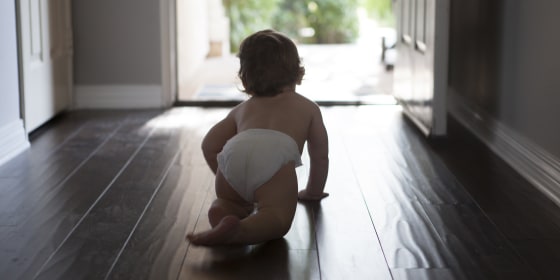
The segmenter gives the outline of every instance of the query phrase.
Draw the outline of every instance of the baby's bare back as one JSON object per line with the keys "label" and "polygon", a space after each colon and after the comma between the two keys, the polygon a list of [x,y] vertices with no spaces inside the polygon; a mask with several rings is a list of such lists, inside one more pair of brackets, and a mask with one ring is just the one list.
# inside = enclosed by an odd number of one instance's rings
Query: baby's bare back
{"label": "baby's bare back", "polygon": [[297,142],[300,153],[308,136],[310,127],[314,117],[320,113],[317,105],[313,102],[295,92],[286,92],[273,97],[252,97],[234,109],[231,114],[234,118],[237,125],[238,133],[245,130],[253,128],[259,128],[276,130],[284,133],[292,137]]}

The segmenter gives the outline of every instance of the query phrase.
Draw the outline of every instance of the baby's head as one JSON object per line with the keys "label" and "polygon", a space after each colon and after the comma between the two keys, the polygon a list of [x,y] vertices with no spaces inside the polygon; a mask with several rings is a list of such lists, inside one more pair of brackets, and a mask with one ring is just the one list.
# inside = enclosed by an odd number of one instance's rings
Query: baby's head
{"label": "baby's head", "polygon": [[287,87],[291,87],[301,83],[305,70],[300,64],[300,60],[297,48],[293,41],[286,36],[273,30],[262,30],[251,35],[245,39],[241,44],[238,56],[240,60],[240,67],[238,75],[242,82],[245,92],[250,95],[257,96],[274,96],[280,93]]}

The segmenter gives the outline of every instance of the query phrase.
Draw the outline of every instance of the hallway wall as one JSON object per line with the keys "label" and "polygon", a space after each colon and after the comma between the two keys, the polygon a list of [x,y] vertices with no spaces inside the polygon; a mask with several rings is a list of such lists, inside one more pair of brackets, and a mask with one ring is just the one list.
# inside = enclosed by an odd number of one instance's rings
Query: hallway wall
{"label": "hallway wall", "polygon": [[512,37],[505,47],[518,46],[511,49],[511,55],[503,58],[505,70],[511,67],[514,71],[502,79],[504,89],[501,93],[502,102],[499,110],[501,119],[508,125],[555,156],[560,160],[560,127],[557,122],[560,118],[560,80],[557,76],[560,72],[560,59],[558,55],[560,48],[560,33],[556,30],[560,23],[558,15],[560,8],[560,1],[536,0],[527,1],[523,0],[509,0],[504,2],[507,13],[504,25],[506,34]]}
{"label": "hallway wall", "polygon": [[118,107],[123,108],[156,107],[164,106],[162,99],[162,38],[160,0],[98,0],[96,1],[74,1],[72,5],[74,42],[74,65],[75,99],[77,108],[90,107]]}
{"label": "hallway wall", "polygon": [[494,0],[452,1],[451,16],[449,70],[449,111],[483,140],[491,148],[539,188],[560,205],[560,132],[557,122],[560,118],[560,93],[560,80],[557,76],[560,71],[560,60],[557,53],[560,48],[560,34],[553,30],[560,22],[556,13],[560,8],[560,2],[541,0],[530,1],[518,0]]}

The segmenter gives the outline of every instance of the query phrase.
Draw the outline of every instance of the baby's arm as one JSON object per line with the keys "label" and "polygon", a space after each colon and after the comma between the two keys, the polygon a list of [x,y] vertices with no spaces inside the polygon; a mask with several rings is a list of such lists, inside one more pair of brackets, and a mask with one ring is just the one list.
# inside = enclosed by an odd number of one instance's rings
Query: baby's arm
{"label": "baby's arm", "polygon": [[230,114],[226,118],[219,122],[210,129],[204,138],[202,142],[202,149],[204,157],[211,170],[216,174],[218,166],[217,161],[217,154],[221,152],[222,149],[226,142],[236,134],[237,130],[235,121]]}
{"label": "baby's arm", "polygon": [[324,192],[329,167],[328,144],[328,136],[321,114],[320,109],[317,107],[313,117],[308,135],[307,144],[308,151],[310,158],[310,168],[308,182],[306,187],[307,188],[299,192],[298,196],[300,200],[319,200],[329,195]]}

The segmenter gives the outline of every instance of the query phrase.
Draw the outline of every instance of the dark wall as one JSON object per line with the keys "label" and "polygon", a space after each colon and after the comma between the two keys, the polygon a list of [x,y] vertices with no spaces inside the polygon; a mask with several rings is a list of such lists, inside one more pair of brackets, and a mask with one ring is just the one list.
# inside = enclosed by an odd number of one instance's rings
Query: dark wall
{"label": "dark wall", "polygon": [[72,1],[74,44],[75,52],[74,57],[75,83],[79,85],[106,84],[161,84],[161,59],[160,0],[96,0],[94,1]]}
{"label": "dark wall", "polygon": [[505,127],[513,137],[541,149],[548,155],[560,160],[560,127],[558,123],[560,117],[560,58],[558,54],[560,47],[560,33],[556,30],[560,23],[560,1],[538,0],[471,0],[467,1],[451,1],[449,72],[449,86],[452,91],[478,107]]}
{"label": "dark wall", "polygon": [[500,39],[501,13],[500,9],[501,1],[497,0],[490,1],[486,0],[470,0],[468,1],[451,1],[449,67],[448,77],[450,86],[453,90],[485,110],[494,117],[497,117],[497,110],[499,101],[500,73],[500,52],[501,44]]}
{"label": "dark wall", "polygon": [[560,33],[557,29],[560,24],[560,1],[540,0],[507,0],[506,9],[508,20],[504,25],[504,34],[510,34],[507,39],[512,42],[505,47],[510,48],[511,53],[504,64],[504,69],[513,72],[503,78],[503,84],[510,88],[501,92],[501,99],[509,101],[503,103],[501,109],[501,118],[507,125],[543,148],[560,160],[560,55]]}

